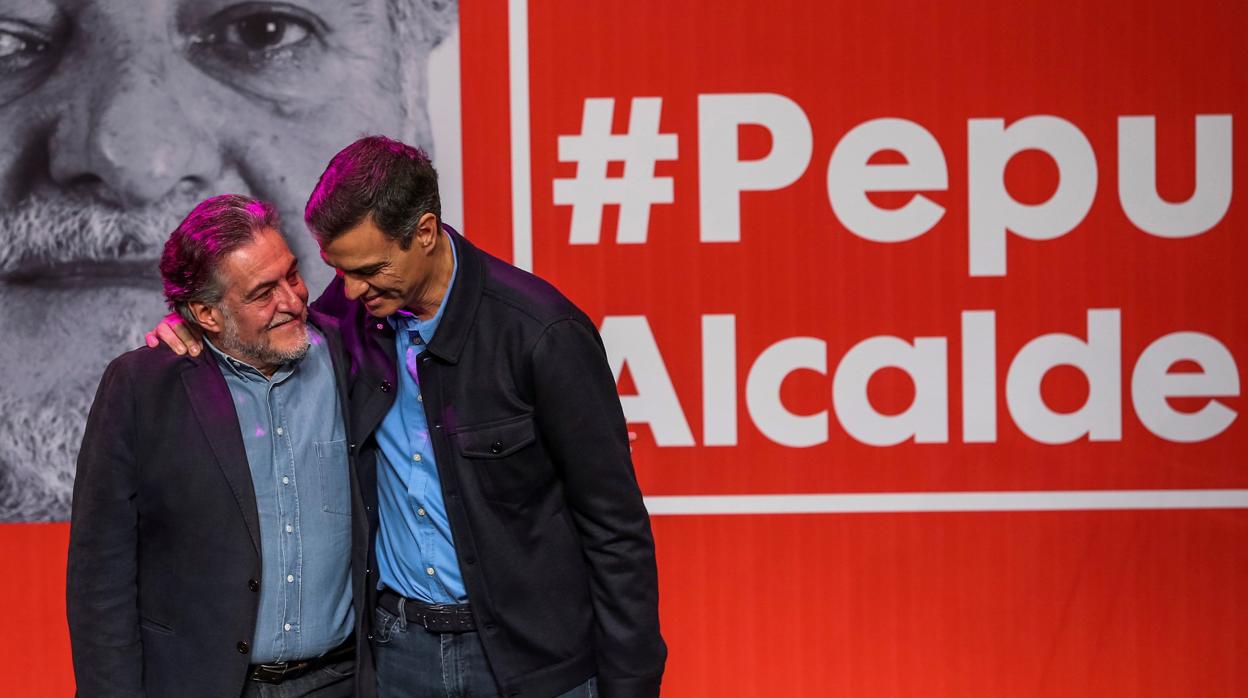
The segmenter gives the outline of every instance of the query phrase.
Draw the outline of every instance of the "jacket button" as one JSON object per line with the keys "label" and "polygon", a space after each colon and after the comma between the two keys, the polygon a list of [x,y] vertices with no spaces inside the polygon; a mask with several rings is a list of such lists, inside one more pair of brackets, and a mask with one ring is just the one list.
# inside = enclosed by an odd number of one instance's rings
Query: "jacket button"
{"label": "jacket button", "polygon": [[257,592],[260,590],[260,586],[259,581],[253,578],[248,581],[248,586],[249,590],[253,592]]}
{"label": "jacket button", "polygon": [[357,443],[349,443],[348,448],[349,452],[354,453],[357,447]]}
{"label": "jacket button", "polygon": [[493,454],[497,454],[501,453],[504,448],[504,443],[497,441],[490,445],[490,452]]}
{"label": "jacket button", "polygon": [[250,648],[248,643],[244,641],[239,641],[236,646],[238,652],[245,655],[249,653]]}
{"label": "jacket button", "polygon": [[379,387],[382,392],[389,392],[392,386],[390,381],[386,380],[381,383]]}

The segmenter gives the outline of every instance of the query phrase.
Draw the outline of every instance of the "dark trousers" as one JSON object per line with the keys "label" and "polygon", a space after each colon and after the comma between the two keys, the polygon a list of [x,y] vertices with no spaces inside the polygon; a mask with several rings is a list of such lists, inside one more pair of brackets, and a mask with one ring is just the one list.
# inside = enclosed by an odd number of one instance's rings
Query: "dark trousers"
{"label": "dark trousers", "polygon": [[[374,617],[373,646],[377,672],[379,698],[456,698],[500,695],[477,632],[447,633],[431,633],[421,627],[412,625],[381,608],[376,608]],[[587,682],[557,698],[598,698],[595,678],[590,678]]]}
{"label": "dark trousers", "polygon": [[327,665],[290,680],[277,684],[272,684],[248,680],[245,685],[242,697],[247,698],[347,698],[353,695],[353,680],[355,669],[355,658]]}

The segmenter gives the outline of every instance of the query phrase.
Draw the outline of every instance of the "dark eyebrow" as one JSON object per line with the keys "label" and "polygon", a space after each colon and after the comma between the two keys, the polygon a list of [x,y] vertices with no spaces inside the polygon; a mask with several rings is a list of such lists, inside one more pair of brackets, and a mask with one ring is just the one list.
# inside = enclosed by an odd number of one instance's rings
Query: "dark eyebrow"
{"label": "dark eyebrow", "polygon": [[376,261],[368,263],[352,268],[339,267],[331,262],[323,249],[320,252],[320,256],[323,262],[332,267],[339,272],[360,275],[370,275],[384,267],[389,263],[389,260]]}
{"label": "dark eyebrow", "polygon": [[369,275],[385,267],[389,263],[386,261],[377,261],[349,269],[345,268],[339,269],[345,273],[363,275]]}

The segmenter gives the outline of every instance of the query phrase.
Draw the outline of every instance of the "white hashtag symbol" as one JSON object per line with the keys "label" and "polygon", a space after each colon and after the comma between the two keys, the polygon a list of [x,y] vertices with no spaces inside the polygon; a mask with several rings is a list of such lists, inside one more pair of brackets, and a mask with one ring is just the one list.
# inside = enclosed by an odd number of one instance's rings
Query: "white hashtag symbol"
{"label": "white hashtag symbol", "polygon": [[[627,134],[611,134],[611,126],[615,100],[611,98],[586,98],[580,135],[564,135],[558,137],[558,157],[560,162],[577,163],[576,177],[569,179],[555,179],[553,184],[554,204],[572,206],[569,244],[597,244],[600,240],[603,207],[608,204],[620,205],[616,239],[618,243],[646,243],[651,204],[672,204],[674,199],[672,177],[655,177],[653,168],[658,160],[674,160],[677,156],[677,135],[659,133],[661,98],[656,97],[632,98],[628,130]],[[608,162],[624,162],[622,177],[608,178]]]}

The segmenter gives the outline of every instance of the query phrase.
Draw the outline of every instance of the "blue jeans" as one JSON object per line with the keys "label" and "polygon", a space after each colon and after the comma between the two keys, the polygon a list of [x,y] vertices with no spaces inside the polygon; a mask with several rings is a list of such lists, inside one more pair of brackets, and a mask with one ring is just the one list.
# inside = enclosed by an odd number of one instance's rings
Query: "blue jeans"
{"label": "blue jeans", "polygon": [[355,670],[355,658],[330,664],[293,679],[277,684],[271,684],[247,680],[242,694],[244,698],[348,698],[354,695],[353,681]]}
{"label": "blue jeans", "polygon": [[[407,622],[379,607],[374,612],[373,647],[377,673],[379,698],[456,698],[472,696],[499,696],[500,692],[476,632],[452,633],[432,633],[419,626],[410,626]],[[563,694],[557,698],[597,698],[596,678],[590,678],[587,682]]]}

